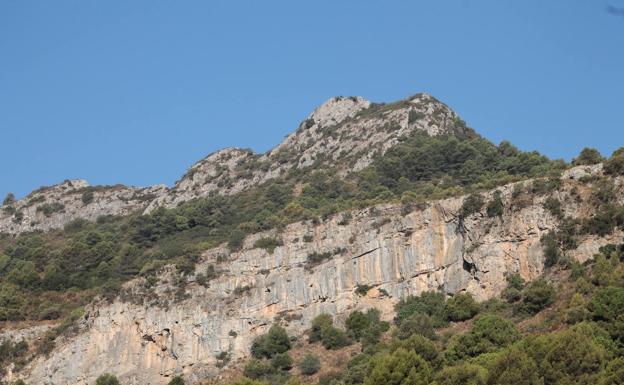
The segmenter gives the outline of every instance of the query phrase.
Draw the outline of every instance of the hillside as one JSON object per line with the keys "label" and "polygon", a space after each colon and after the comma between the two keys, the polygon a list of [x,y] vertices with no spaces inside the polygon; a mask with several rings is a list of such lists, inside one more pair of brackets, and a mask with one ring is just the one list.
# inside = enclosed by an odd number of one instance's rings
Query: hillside
{"label": "hillside", "polygon": [[[621,150],[606,160],[587,149],[570,165],[516,149],[507,141],[495,146],[468,127],[452,110],[429,95],[421,94],[390,104],[374,104],[358,97],[335,97],[315,110],[294,133],[265,155],[233,148],[213,153],[191,167],[173,187],[136,188],[121,186],[91,187],[79,180],[37,190],[22,200],[5,200],[0,218],[0,320],[3,324],[5,381],[23,378],[29,383],[91,384],[102,373],[114,373],[125,384],[165,384],[181,373],[188,384],[218,378],[225,373],[236,372],[249,356],[254,340],[279,324],[293,337],[302,356],[307,346],[303,335],[323,314],[331,315],[341,328],[347,327],[352,344],[362,339],[349,325],[354,311],[379,310],[379,320],[372,312],[364,323],[380,325],[397,317],[391,330],[402,330],[401,308],[425,293],[440,293],[435,301],[478,301],[467,316],[428,314],[447,318],[432,325],[439,337],[429,335],[438,353],[449,357],[423,365],[423,354],[408,347],[393,350],[376,340],[391,339],[394,331],[377,330],[365,355],[382,354],[390,368],[394,359],[409,359],[425,373],[467,365],[486,381],[489,360],[468,362],[468,358],[508,348],[513,341],[475,353],[458,353],[440,329],[452,324],[449,333],[462,334],[462,324],[479,312],[493,312],[518,324],[523,334],[533,333],[521,323],[537,322],[541,310],[569,306],[555,295],[537,308],[513,310],[527,298],[525,283],[510,286],[509,280],[536,282],[544,275],[560,289],[574,290],[569,282],[570,271],[585,263],[588,275],[593,273],[596,254],[616,260],[605,251],[624,242],[623,186],[624,154]],[[251,362],[261,370],[256,379],[283,384],[290,373],[262,368],[263,362]],[[600,365],[585,382],[590,383],[605,372],[608,358],[618,354],[617,348],[606,347]],[[518,298],[494,312],[490,302],[511,289],[516,288]],[[596,282],[581,295],[586,302],[606,286],[622,287],[614,276],[612,283]],[[361,384],[365,379],[347,379],[337,372],[331,384]],[[386,367],[375,368],[368,368],[382,384]],[[576,321],[592,320],[595,308]],[[421,314],[420,305],[414,305],[408,313]],[[314,327],[309,338],[313,350],[315,337]],[[351,370],[338,364],[341,373]],[[259,357],[274,357],[274,351]]]}

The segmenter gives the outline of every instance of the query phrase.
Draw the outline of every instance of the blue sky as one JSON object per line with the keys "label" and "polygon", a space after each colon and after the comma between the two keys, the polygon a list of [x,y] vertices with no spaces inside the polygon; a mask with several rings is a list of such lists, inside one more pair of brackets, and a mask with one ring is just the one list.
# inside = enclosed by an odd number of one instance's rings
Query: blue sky
{"label": "blue sky", "polygon": [[10,191],[21,197],[34,188],[72,178],[85,178],[93,184],[123,183],[132,185],[171,184],[192,164],[214,150],[229,146],[250,147],[262,153],[281,141],[316,106],[334,95],[360,95],[373,101],[393,101],[421,91],[429,92],[455,109],[473,128],[496,143],[506,138],[524,150],[538,150],[551,157],[569,159],[585,146],[594,146],[606,155],[624,144],[624,17],[606,13],[607,4],[624,8],[623,0],[497,1],[391,1],[387,0],[243,1],[96,1],[88,0],[58,1],[5,0],[0,2],[0,196]]}

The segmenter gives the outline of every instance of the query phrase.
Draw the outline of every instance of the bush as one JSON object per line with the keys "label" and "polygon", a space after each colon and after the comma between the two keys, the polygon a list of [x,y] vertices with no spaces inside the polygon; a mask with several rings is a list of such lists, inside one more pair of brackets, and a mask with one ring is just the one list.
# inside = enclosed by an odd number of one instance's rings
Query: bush
{"label": "bush", "polygon": [[459,214],[459,218],[465,218],[470,215],[479,211],[480,211],[484,204],[484,198],[479,194],[472,194],[465,198],[460,209]]}
{"label": "bush", "polygon": [[458,293],[446,302],[444,310],[447,319],[451,321],[463,321],[473,317],[479,312],[479,306],[473,298],[471,294],[467,293]]}
{"label": "bush", "polygon": [[505,350],[494,357],[492,361],[488,362],[489,376],[488,384],[541,385],[544,381],[539,377],[538,368],[534,360],[519,348],[511,348]]}
{"label": "bush", "polygon": [[94,201],[94,192],[90,190],[89,191],[82,192],[81,199],[84,205],[87,205]]}
{"label": "bush", "polygon": [[290,340],[285,329],[277,325],[272,325],[267,334],[256,337],[252,342],[251,351],[252,356],[256,358],[271,358],[277,354],[284,353],[290,349]]}
{"label": "bush", "polygon": [[585,147],[581,151],[578,157],[577,157],[572,160],[572,164],[576,166],[583,165],[591,165],[599,163],[604,161],[604,158],[597,149]]}
{"label": "bush", "polygon": [[395,305],[395,310],[396,314],[395,321],[399,327],[403,321],[415,314],[424,314],[430,317],[434,328],[446,326],[447,322],[444,312],[445,304],[445,294],[441,292],[424,292],[419,296],[408,296]]}
{"label": "bush", "polygon": [[271,364],[275,369],[280,370],[286,371],[291,369],[293,366],[293,361],[289,354],[287,353],[279,353],[275,355],[274,355],[272,359],[271,360]]}
{"label": "bush", "polygon": [[283,244],[283,243],[280,239],[269,237],[259,238],[254,244],[254,247],[259,248],[265,249],[269,254],[273,254],[274,251],[276,247],[284,245]]}
{"label": "bush", "polygon": [[306,355],[298,366],[301,373],[305,375],[312,375],[316,373],[320,370],[321,366],[320,360],[317,356],[310,354]]}
{"label": "bush", "polygon": [[406,339],[413,335],[420,335],[427,338],[432,339],[436,338],[436,336],[433,322],[428,314],[416,313],[403,320],[396,329],[396,337],[400,339]]}
{"label": "bush", "polygon": [[350,345],[350,340],[345,332],[333,326],[325,330],[323,334],[322,341],[323,346],[327,349],[337,349],[346,346]]}
{"label": "bush", "polygon": [[182,377],[180,376],[176,376],[170,381],[169,381],[168,385],[185,385],[185,383]]}
{"label": "bush", "polygon": [[393,385],[397,384],[422,385],[429,385],[433,374],[431,366],[421,357],[413,351],[409,351],[405,349],[400,348],[391,353],[382,354],[374,360],[371,366],[370,373],[364,381],[364,385]]}
{"label": "bush", "polygon": [[552,304],[556,300],[556,295],[554,287],[546,282],[542,277],[528,284],[523,291],[522,296],[523,296],[521,304],[519,306],[519,311],[528,314],[535,314]]}
{"label": "bush", "polygon": [[8,206],[14,204],[16,201],[15,197],[13,193],[9,192],[6,196],[3,201],[2,206]]}
{"label": "bush", "polygon": [[120,383],[117,378],[114,375],[106,373],[108,374],[103,374],[99,376],[96,380],[96,385],[120,385]]}
{"label": "bush", "polygon": [[276,372],[275,368],[267,362],[265,361],[253,358],[245,365],[243,372],[243,376],[253,379],[261,379],[269,377],[275,374]]}
{"label": "bush", "polygon": [[605,161],[603,165],[603,169],[605,174],[615,176],[624,175],[624,146],[615,151],[609,159]]}
{"label": "bush", "polygon": [[521,299],[522,293],[523,288],[524,290],[525,283],[524,279],[517,273],[506,275],[507,286],[502,293],[502,297],[508,302],[511,303],[516,302]]}
{"label": "bush", "polygon": [[556,198],[552,196],[550,196],[544,201],[543,205],[544,209],[545,209],[550,212],[553,216],[560,219],[563,218],[564,214],[562,210],[561,202]]}
{"label": "bush", "polygon": [[487,216],[491,218],[495,217],[499,217],[503,215],[504,209],[504,205],[501,196],[501,192],[497,190],[493,195],[492,200],[487,204],[486,209]]}
{"label": "bush", "polygon": [[326,349],[334,349],[349,345],[350,341],[346,333],[342,330],[338,329],[333,326],[333,319],[331,315],[325,314],[321,314],[314,318],[311,323],[311,327],[308,333],[310,343],[321,341],[323,345]]}
{"label": "bush", "polygon": [[445,356],[452,362],[470,357],[475,357],[481,354],[493,352],[510,345],[519,339],[520,335],[516,327],[512,322],[495,315],[484,315],[476,321],[471,331],[467,333],[453,337],[450,342]]}
{"label": "bush", "polygon": [[[464,363],[456,366],[450,366],[443,369],[437,374],[435,385],[487,385],[487,370],[480,366],[472,364]],[[511,382],[503,384],[517,384],[512,382]]]}
{"label": "bush", "polygon": [[243,231],[239,230],[235,230],[231,232],[230,237],[228,241],[228,248],[233,251],[237,251],[241,249],[243,245],[244,237],[245,239],[245,234]]}

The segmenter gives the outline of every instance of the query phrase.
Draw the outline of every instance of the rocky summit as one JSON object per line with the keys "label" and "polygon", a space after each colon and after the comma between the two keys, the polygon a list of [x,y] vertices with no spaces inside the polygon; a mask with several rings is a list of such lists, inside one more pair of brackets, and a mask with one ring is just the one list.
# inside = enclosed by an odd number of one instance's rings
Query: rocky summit
{"label": "rocky summit", "polygon": [[[301,352],[314,344],[314,328],[321,316],[330,315],[335,325],[348,329],[351,343],[366,344],[353,330],[352,314],[377,309],[380,319],[394,324],[388,336],[402,333],[401,308],[425,293],[440,293],[442,300],[467,294],[491,312],[513,309],[515,318],[528,302],[528,289],[510,284],[512,276],[525,283],[548,281],[563,285],[574,274],[584,277],[587,297],[596,283],[578,266],[591,266],[596,256],[624,240],[624,220],[623,153],[599,160],[582,153],[572,165],[520,150],[505,142],[495,146],[469,128],[449,107],[429,95],[419,94],[394,103],[376,104],[359,97],[335,97],[318,107],[281,143],[263,155],[235,147],[218,151],[195,163],[173,187],[90,186],[82,179],[38,189],[20,200],[6,199],[0,214],[0,284],[0,339],[12,349],[0,374],[7,383],[22,379],[30,384],[92,384],[104,373],[114,374],[123,384],[166,384],[180,375],[188,385],[201,382],[224,383],[241,374],[255,376],[248,363],[262,364],[254,347],[276,325],[283,327]],[[458,353],[456,342],[444,340],[439,326],[433,325],[447,358],[427,365],[449,366],[473,353]],[[471,326],[471,316],[448,316],[447,332]],[[303,363],[295,370],[285,364],[287,372],[313,384]],[[544,300],[541,308],[554,326],[558,321],[548,307],[561,302]],[[336,375],[336,384],[362,383]],[[281,383],[276,378],[258,374],[256,379]],[[531,325],[532,319],[518,318],[518,324]],[[337,362],[335,372],[347,364]],[[368,375],[379,375],[372,366]],[[470,365],[464,371],[481,370]]]}

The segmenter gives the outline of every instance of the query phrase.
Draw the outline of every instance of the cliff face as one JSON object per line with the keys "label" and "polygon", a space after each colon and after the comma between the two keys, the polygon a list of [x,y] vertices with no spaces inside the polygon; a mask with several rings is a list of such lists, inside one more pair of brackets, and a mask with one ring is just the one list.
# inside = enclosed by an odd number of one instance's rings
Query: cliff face
{"label": "cliff face", "polygon": [[[442,290],[448,293],[468,291],[481,301],[494,296],[505,287],[505,273],[518,272],[529,281],[542,273],[544,264],[540,237],[558,224],[558,220],[542,207],[544,197],[534,197],[521,208],[511,205],[513,185],[500,188],[505,208],[502,217],[490,218],[482,211],[460,220],[457,216],[463,197],[432,202],[425,207],[416,208],[398,205],[383,205],[352,212],[350,217],[340,214],[317,225],[310,222],[291,224],[279,233],[271,232],[248,236],[241,251],[233,253],[222,247],[206,251],[196,271],[203,272],[209,264],[215,266],[217,274],[206,287],[199,285],[192,276],[187,279],[186,296],[175,298],[174,272],[165,270],[152,288],[141,278],[128,283],[124,301],[93,304],[82,321],[76,334],[62,339],[49,357],[39,357],[24,369],[28,382],[39,384],[89,384],[103,372],[114,372],[126,384],[164,384],[175,374],[183,373],[188,382],[218,375],[216,355],[225,351],[235,359],[246,356],[253,338],[266,331],[271,324],[279,322],[293,335],[299,335],[308,327],[310,320],[320,313],[330,313],[342,322],[352,310],[375,307],[388,319],[395,303],[404,296],[430,290]],[[576,181],[582,175],[600,170],[595,168],[574,169],[564,175],[564,186],[556,192],[570,218],[590,215],[588,204],[574,199],[573,194],[583,193],[583,184]],[[582,260],[592,255],[601,245],[623,241],[622,233],[615,233],[606,238],[586,237],[572,257]],[[277,237],[283,243],[271,253],[253,246],[261,237]],[[328,257],[320,263],[311,266],[307,258],[314,253]],[[365,296],[355,292],[358,285],[371,286]]]}

